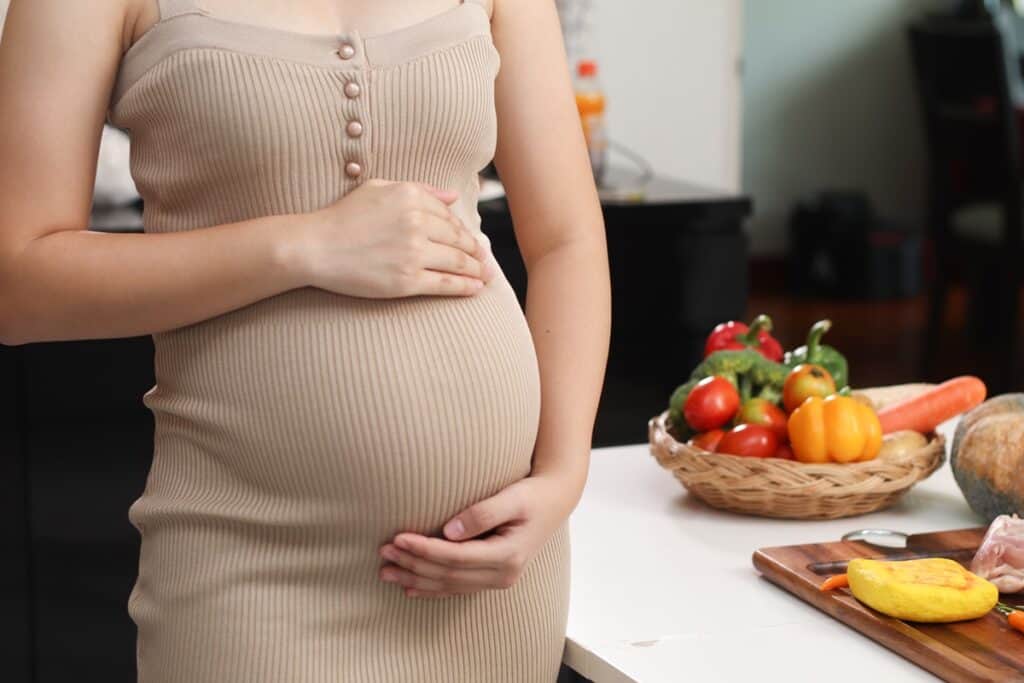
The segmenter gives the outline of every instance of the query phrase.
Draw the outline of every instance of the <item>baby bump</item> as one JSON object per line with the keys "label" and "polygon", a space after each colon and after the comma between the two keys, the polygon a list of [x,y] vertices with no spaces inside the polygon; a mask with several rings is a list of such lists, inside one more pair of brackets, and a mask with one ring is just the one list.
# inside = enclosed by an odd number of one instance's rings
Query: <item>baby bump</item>
{"label": "baby bump", "polygon": [[501,274],[473,298],[419,297],[391,300],[356,299],[309,288],[288,292],[208,321],[156,336],[156,385],[142,399],[156,417],[157,445],[146,495],[159,496],[161,483],[183,477],[172,448],[160,449],[161,442],[189,443],[190,460],[209,459],[189,471],[209,470],[240,485],[282,500],[300,500],[342,510],[352,524],[432,530],[451,514],[528,474],[539,416],[540,392],[537,362],[530,331],[511,287]]}

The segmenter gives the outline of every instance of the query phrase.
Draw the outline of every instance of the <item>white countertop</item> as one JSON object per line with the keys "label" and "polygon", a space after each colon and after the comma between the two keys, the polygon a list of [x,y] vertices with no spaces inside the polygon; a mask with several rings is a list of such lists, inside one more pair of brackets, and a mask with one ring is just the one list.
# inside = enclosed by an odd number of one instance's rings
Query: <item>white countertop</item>
{"label": "white countertop", "polygon": [[[711,509],[689,494],[673,476],[657,464],[645,444],[594,450],[585,494],[570,521],[572,553],[572,587],[565,663],[596,683],[777,680],[882,681],[935,681],[934,676],[763,579],[751,564],[752,553],[760,547],[834,541],[855,528],[880,527],[915,533],[979,526],[984,523],[966,506],[947,463],[888,510],[865,516],[829,521],[790,521],[735,515]],[[951,435],[951,424],[940,430]]]}

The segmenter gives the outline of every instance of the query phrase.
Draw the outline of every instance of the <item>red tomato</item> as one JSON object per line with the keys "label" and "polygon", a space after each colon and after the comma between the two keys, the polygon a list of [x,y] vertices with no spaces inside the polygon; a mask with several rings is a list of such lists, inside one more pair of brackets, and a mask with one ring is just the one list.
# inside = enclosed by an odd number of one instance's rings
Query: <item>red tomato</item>
{"label": "red tomato", "polygon": [[764,426],[773,430],[781,442],[788,441],[788,431],[787,427],[788,419],[784,411],[772,402],[765,399],[755,398],[745,402],[736,417],[736,424],[752,424]]}
{"label": "red tomato", "polygon": [[704,432],[720,428],[731,420],[739,408],[739,393],[726,378],[715,376],[706,378],[696,385],[687,398],[683,408],[684,417],[691,428],[698,432]]}
{"label": "red tomato", "polygon": [[714,452],[725,433],[722,429],[718,429],[700,434],[694,437],[689,441],[691,445],[709,452]]}
{"label": "red tomato", "polygon": [[778,451],[779,441],[774,431],[770,428],[759,425],[742,424],[724,435],[715,452],[740,456],[765,458],[775,456]]}
{"label": "red tomato", "polygon": [[829,372],[823,367],[812,364],[801,364],[794,368],[786,378],[783,391],[783,402],[787,412],[792,413],[809,397],[826,397],[836,393],[835,383]]}
{"label": "red tomato", "polygon": [[784,443],[779,445],[778,449],[774,457],[776,458],[790,460],[795,460],[795,455],[791,447],[787,444]]}

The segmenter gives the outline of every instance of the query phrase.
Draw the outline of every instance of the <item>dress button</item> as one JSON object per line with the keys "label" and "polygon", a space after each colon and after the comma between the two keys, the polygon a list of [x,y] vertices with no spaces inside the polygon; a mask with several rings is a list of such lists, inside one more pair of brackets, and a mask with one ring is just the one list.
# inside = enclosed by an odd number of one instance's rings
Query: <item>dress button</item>
{"label": "dress button", "polygon": [[361,165],[355,162],[350,162],[346,164],[345,171],[348,176],[354,178],[359,177],[362,173],[362,169]]}
{"label": "dress button", "polygon": [[350,137],[357,138],[361,136],[363,132],[363,126],[360,121],[353,120],[348,123],[346,129],[347,132]]}
{"label": "dress button", "polygon": [[352,58],[355,56],[356,52],[355,48],[349,43],[343,43],[338,50],[338,54],[341,59],[347,60]]}
{"label": "dress button", "polygon": [[357,98],[361,92],[361,88],[359,84],[353,81],[347,83],[344,87],[344,92],[347,97],[351,99]]}

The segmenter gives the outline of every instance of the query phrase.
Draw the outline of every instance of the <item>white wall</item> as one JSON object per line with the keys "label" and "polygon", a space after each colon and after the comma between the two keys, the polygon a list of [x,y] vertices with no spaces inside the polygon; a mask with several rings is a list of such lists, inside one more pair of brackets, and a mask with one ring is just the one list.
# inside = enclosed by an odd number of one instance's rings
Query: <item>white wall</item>
{"label": "white wall", "polygon": [[815,0],[744,0],[744,37],[743,189],[754,196],[755,212],[751,225],[754,252],[777,253],[785,249],[788,215],[795,200],[822,188],[856,188],[866,190],[880,214],[919,227],[924,214],[925,168],[924,140],[906,36],[906,23],[926,10],[949,6],[948,0],[865,0],[830,2]]}
{"label": "white wall", "polygon": [[739,65],[742,43],[741,0],[647,0],[638,3],[619,0],[594,0],[595,48],[608,98],[609,136],[645,156],[658,172],[717,188],[738,190],[740,178],[741,87]]}
{"label": "white wall", "polygon": [[[658,172],[723,189],[738,189],[740,181],[740,106],[741,88],[738,70],[741,47],[741,0],[648,0],[642,4],[617,0],[594,0],[595,43],[609,102],[608,121],[612,138],[634,149],[650,161]],[[0,25],[9,1],[0,0]]]}

